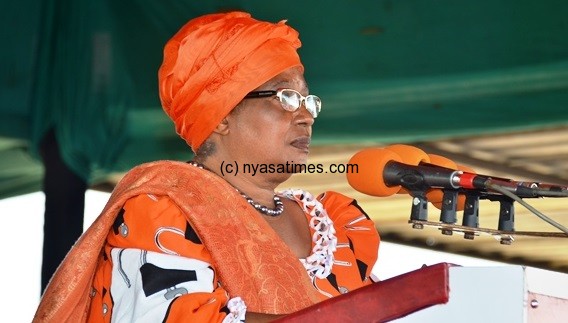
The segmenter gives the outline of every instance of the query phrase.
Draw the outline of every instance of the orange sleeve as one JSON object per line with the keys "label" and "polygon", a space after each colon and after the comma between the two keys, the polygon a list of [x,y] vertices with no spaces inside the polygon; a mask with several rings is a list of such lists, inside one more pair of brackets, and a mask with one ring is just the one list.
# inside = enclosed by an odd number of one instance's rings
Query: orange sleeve
{"label": "orange sleeve", "polygon": [[209,262],[211,261],[210,255],[193,229],[189,224],[179,208],[173,201],[166,196],[157,196],[145,194],[133,197],[126,202],[107,238],[108,244],[113,247],[128,248],[135,248],[150,251],[166,253],[173,252],[185,257],[189,257]]}
{"label": "orange sleeve", "polygon": [[318,196],[318,200],[322,203],[333,223],[336,230],[336,236],[338,240],[338,247],[335,254],[336,264],[333,271],[336,275],[338,280],[344,277],[353,277],[353,273],[347,273],[348,268],[341,265],[342,262],[349,263],[357,267],[359,274],[360,281],[350,283],[344,282],[345,285],[352,284],[367,284],[373,268],[377,260],[380,241],[380,237],[374,223],[358,204],[356,200],[336,192],[329,191]]}
{"label": "orange sleeve", "polygon": [[[104,256],[100,260],[94,279],[94,289],[90,311],[89,322],[110,322],[112,315],[129,321],[146,320],[165,322],[222,322],[231,311],[227,307],[230,296],[218,283],[216,272],[212,264],[210,255],[177,206],[166,196],[144,195],[134,196],[125,203],[107,237]],[[167,296],[175,290],[182,292],[174,297]],[[181,274],[191,278],[176,279]]]}

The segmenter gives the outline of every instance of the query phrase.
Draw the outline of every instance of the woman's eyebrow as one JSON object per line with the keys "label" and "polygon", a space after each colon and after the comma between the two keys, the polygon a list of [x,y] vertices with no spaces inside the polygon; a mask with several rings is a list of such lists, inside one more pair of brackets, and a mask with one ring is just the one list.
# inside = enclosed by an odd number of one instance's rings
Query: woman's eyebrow
{"label": "woman's eyebrow", "polygon": [[[287,80],[280,80],[271,85],[277,89],[288,87],[291,83]],[[299,88],[300,91],[306,91],[308,94],[309,92],[309,88],[307,84],[305,82],[300,90]],[[283,85],[285,86],[282,86]]]}
{"label": "woman's eyebrow", "polygon": [[281,88],[283,84],[284,85],[288,85],[290,83],[286,80],[282,80],[275,82],[275,83],[271,85],[276,88]]}

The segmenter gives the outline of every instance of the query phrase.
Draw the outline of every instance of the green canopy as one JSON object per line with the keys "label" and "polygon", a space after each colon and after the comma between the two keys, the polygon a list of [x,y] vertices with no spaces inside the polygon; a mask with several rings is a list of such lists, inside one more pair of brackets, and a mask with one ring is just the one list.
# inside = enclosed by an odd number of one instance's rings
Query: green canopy
{"label": "green canopy", "polygon": [[0,198],[38,190],[43,168],[36,157],[41,140],[49,129],[54,129],[65,161],[76,173],[94,183],[112,171],[123,171],[141,162],[158,159],[189,159],[191,150],[176,135],[172,124],[161,109],[157,92],[157,70],[160,65],[164,43],[189,19],[205,13],[234,10],[248,11],[257,18],[276,22],[284,19],[299,31],[303,45],[300,50],[311,92],[320,96],[324,103],[323,110],[314,127],[314,144],[406,142],[538,128],[568,124],[568,1],[497,1],[413,0],[305,1],[206,1],[172,0],[150,1],[21,0],[4,3],[0,21],[3,46],[0,70]]}

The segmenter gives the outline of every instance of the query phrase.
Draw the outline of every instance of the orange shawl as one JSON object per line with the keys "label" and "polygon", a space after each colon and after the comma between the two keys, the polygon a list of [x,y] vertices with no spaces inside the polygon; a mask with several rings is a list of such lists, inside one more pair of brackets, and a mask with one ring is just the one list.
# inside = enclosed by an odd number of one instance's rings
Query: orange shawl
{"label": "orange shawl", "polygon": [[244,299],[248,311],[261,313],[284,314],[294,312],[318,302],[320,297],[310,283],[306,271],[289,248],[276,233],[240,195],[229,183],[212,173],[201,170],[186,163],[170,161],[159,161],[141,165],[131,170],[115,188],[107,204],[101,214],[75,244],[52,278],[37,309],[33,322],[86,322],[90,301],[92,279],[107,236],[118,212],[128,198],[141,194],[167,195],[177,204],[210,252],[221,282],[232,297],[239,296]]}

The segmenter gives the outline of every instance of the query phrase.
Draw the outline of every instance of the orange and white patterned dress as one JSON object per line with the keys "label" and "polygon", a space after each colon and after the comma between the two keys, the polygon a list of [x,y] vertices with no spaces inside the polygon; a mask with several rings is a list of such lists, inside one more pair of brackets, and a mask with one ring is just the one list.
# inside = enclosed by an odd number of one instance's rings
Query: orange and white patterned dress
{"label": "orange and white patterned dress", "polygon": [[[237,295],[229,295],[219,280],[209,252],[175,203],[167,196],[141,194],[128,199],[120,211],[107,237],[104,251],[94,277],[89,322],[243,322],[246,316],[246,303]],[[295,200],[304,211],[312,234],[312,254],[305,259],[299,259],[307,272],[312,284],[323,300],[372,283],[371,271],[377,259],[377,252],[380,239],[374,224],[354,200],[335,192],[327,192],[315,198],[307,192],[300,190],[287,190],[279,193],[281,197]]]}

